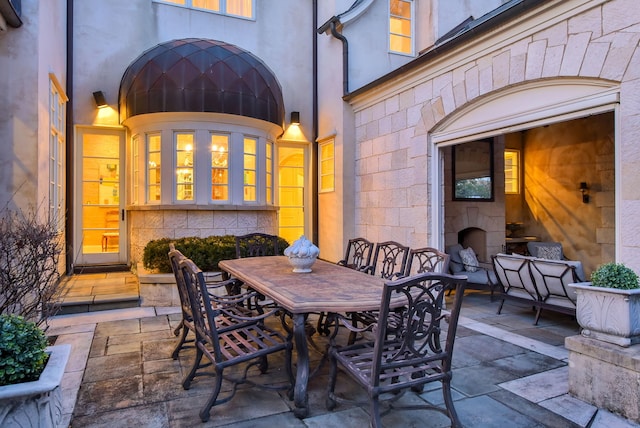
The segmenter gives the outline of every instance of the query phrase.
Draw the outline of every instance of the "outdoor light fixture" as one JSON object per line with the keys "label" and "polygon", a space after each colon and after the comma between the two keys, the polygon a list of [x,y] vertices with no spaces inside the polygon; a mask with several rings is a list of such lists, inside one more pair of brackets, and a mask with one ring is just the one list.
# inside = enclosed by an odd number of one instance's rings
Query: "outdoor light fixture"
{"label": "outdoor light fixture", "polygon": [[93,97],[97,108],[102,108],[108,106],[104,93],[101,91],[95,91],[97,92],[93,92]]}
{"label": "outdoor light fixture", "polygon": [[290,121],[291,125],[299,125],[300,123],[300,113],[296,111],[292,111],[290,117]]}
{"label": "outdoor light fixture", "polygon": [[580,186],[579,189],[582,194],[582,199],[584,204],[589,203],[589,199],[590,199],[588,192],[589,189],[587,183],[585,182],[580,182]]}

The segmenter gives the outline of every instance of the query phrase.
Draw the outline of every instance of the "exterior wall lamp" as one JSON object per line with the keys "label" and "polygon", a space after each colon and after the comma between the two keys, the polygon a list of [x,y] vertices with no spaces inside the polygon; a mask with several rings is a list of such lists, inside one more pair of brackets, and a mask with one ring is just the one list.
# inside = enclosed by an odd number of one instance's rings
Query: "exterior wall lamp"
{"label": "exterior wall lamp", "polygon": [[97,108],[103,108],[108,106],[104,93],[101,91],[95,91],[97,92],[93,92],[93,97]]}
{"label": "exterior wall lamp", "polygon": [[582,200],[585,204],[589,203],[590,197],[588,193],[589,188],[586,182],[580,182],[580,186],[579,189],[582,194]]}
{"label": "exterior wall lamp", "polygon": [[293,125],[299,125],[300,123],[300,113],[296,111],[292,111],[290,117],[290,124]]}

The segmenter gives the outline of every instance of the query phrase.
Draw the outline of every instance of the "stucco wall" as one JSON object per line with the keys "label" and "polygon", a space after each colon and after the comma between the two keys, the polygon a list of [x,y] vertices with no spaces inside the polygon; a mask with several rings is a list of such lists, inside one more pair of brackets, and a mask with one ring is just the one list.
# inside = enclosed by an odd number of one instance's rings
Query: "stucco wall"
{"label": "stucco wall", "polygon": [[615,137],[616,169],[621,185],[616,192],[617,237],[624,237],[616,240],[617,259],[640,270],[640,235],[634,232],[640,227],[637,211],[640,207],[640,176],[636,173],[640,159],[640,149],[636,143],[640,134],[640,105],[637,101],[640,90],[640,53],[638,49],[640,12],[632,0],[596,1],[572,0],[547,3],[533,14],[523,17],[461,48],[427,63],[421,68],[353,98],[357,141],[356,182],[356,233],[373,240],[396,239],[412,246],[439,243],[439,238],[430,234],[427,224],[432,220],[429,193],[431,180],[438,180],[440,172],[431,169],[429,134],[458,110],[471,105],[487,96],[527,82],[552,82],[556,77],[600,78],[608,84],[619,82],[620,107],[617,111]]}

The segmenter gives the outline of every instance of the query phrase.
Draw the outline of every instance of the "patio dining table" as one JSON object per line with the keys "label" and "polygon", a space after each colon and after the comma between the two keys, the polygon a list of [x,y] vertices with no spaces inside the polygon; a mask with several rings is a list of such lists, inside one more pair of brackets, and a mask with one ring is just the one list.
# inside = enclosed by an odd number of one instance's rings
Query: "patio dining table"
{"label": "patio dining table", "polygon": [[294,391],[295,415],[301,419],[309,415],[307,386],[309,378],[309,352],[305,327],[305,322],[308,314],[321,312],[332,313],[358,312],[379,309],[384,283],[384,279],[318,259],[309,273],[294,273],[286,256],[267,256],[220,261],[219,268],[242,281],[249,287],[264,295],[292,314],[294,340],[297,353],[297,370]]}

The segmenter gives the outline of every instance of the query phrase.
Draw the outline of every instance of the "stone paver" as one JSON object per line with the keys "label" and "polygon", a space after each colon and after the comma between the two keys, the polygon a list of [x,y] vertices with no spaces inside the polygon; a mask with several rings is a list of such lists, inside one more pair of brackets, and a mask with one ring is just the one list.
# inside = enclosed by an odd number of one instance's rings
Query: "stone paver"
{"label": "stone paver", "polygon": [[[182,349],[178,361],[169,357],[177,339],[172,332],[181,319],[179,308],[133,308],[105,313],[61,316],[54,320],[50,333],[58,333],[61,340],[72,344],[72,353],[78,355],[68,369],[73,368],[64,381],[65,408],[72,427],[138,426],[143,427],[304,427],[363,427],[369,424],[367,404],[339,403],[334,411],[326,411],[325,403],[328,368],[326,364],[309,382],[310,416],[299,421],[291,411],[293,404],[283,391],[265,391],[242,384],[231,402],[213,407],[209,423],[201,423],[198,414],[210,394],[212,382],[211,373],[196,377],[188,391],[182,388],[181,381],[193,363],[195,352],[193,347]],[[502,312],[507,318],[495,314],[498,302],[491,302],[485,293],[469,293],[465,300],[454,353],[453,392],[457,412],[466,427],[638,427],[631,422],[568,396],[566,349],[557,344],[560,336],[572,334],[576,328],[575,320],[569,317],[551,315],[537,326],[532,325],[532,314],[511,305]],[[414,426],[449,427],[449,420],[439,412],[420,410],[393,410],[382,418],[385,427]],[[442,404],[442,393],[437,384],[426,386],[421,394],[409,392],[399,401],[403,404],[420,403]],[[251,373],[256,380],[269,384],[281,384],[285,379],[281,356],[273,356],[268,374]],[[337,387],[338,394],[349,399],[366,400],[365,392],[348,378],[340,377]],[[520,310],[520,319],[506,330],[498,327],[507,319],[511,322]],[[327,338],[313,336],[321,350],[326,343]],[[314,365],[320,361],[321,355],[314,351],[311,356]],[[224,384],[223,390],[228,392],[229,385]],[[78,399],[73,406],[74,393]]]}

